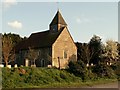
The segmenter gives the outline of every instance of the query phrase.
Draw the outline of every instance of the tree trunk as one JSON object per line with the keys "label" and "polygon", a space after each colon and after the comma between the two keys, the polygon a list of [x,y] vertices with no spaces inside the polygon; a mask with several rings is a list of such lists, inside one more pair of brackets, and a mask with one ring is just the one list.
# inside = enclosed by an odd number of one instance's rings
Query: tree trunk
{"label": "tree trunk", "polygon": [[8,66],[8,57],[5,57],[4,60],[6,67]]}
{"label": "tree trunk", "polygon": [[5,60],[6,68],[8,66],[8,62],[6,61]]}
{"label": "tree trunk", "polygon": [[34,60],[34,67],[35,65],[35,58]]}

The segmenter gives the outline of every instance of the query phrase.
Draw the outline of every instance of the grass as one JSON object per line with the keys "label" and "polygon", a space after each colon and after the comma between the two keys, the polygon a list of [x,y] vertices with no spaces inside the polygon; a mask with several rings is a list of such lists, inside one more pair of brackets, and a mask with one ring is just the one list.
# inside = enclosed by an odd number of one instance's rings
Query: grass
{"label": "grass", "polygon": [[65,70],[61,70],[50,68],[52,69],[46,68],[36,68],[26,67],[23,67],[19,68],[14,68],[10,69],[6,68],[2,68],[2,81],[3,79],[2,84],[3,88],[68,88],[70,87],[74,88],[76,87],[91,86],[96,84],[100,84],[114,82],[118,80],[116,79],[110,79],[100,78],[96,80],[88,80],[83,82],[81,78],[74,75],[70,73]]}
{"label": "grass", "polygon": [[[42,85],[37,86],[29,85],[22,88],[78,88],[87,86],[91,86],[101,84],[105,84],[115,82],[118,80],[112,79],[104,80],[106,79],[103,80],[102,78],[101,80],[93,81],[79,82],[80,83],[76,82],[66,83],[68,82],[60,83],[54,83]],[[22,87],[18,87],[16,88],[20,88]]]}
{"label": "grass", "polygon": [[[105,79],[101,78],[101,79],[93,81],[89,81],[91,80],[85,82],[81,82],[77,83],[78,82],[65,83],[60,83],[50,85],[54,87],[51,88],[55,87],[60,88],[61,87],[65,88],[63,87],[67,88],[71,87],[72,88],[83,87],[87,86],[91,86],[101,84],[105,84],[115,82],[118,80],[114,79]],[[46,88],[48,86],[43,86],[43,88]],[[49,85],[48,87],[50,87]]]}

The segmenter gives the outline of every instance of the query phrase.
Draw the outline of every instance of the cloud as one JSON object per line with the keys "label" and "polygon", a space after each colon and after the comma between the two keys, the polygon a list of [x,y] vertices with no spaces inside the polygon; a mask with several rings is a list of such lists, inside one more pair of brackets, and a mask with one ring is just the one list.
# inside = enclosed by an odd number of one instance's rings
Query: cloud
{"label": "cloud", "polygon": [[83,23],[91,23],[91,20],[86,18],[80,17],[82,18],[78,17],[77,16],[76,21],[78,24]]}
{"label": "cloud", "polygon": [[22,27],[22,23],[18,21],[11,21],[13,22],[8,22],[8,26],[9,26],[16,29],[21,29]]}
{"label": "cloud", "polygon": [[80,18],[76,18],[76,22],[78,23],[82,23],[81,19]]}
{"label": "cloud", "polygon": [[14,5],[17,5],[17,1],[15,0],[4,0],[3,2],[3,6],[6,8],[8,8]]}

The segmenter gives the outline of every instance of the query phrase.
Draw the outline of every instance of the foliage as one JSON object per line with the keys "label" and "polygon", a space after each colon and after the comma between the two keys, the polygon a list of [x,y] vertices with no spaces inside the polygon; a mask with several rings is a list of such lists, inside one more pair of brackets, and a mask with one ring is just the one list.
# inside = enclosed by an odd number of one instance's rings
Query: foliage
{"label": "foliage", "polygon": [[99,64],[97,63],[101,60],[101,56],[103,48],[103,43],[102,45],[101,38],[98,36],[94,35],[90,40],[89,43],[79,43],[77,42],[76,44],[77,48],[77,52],[78,60],[82,60],[85,64],[91,64],[89,63]]}
{"label": "foliage", "polygon": [[107,42],[106,40],[105,50],[105,54],[104,52],[103,57],[105,57],[107,62],[110,62],[108,63],[112,62],[113,64],[113,62],[118,60],[119,52],[118,51],[118,47],[116,42],[112,40],[108,40]]}
{"label": "foliage", "polygon": [[118,77],[119,79],[120,77],[120,61],[119,61],[115,63],[110,66],[114,71],[115,73]]}
{"label": "foliage", "polygon": [[[92,77],[96,76],[91,71],[86,73],[91,78],[93,79],[88,80],[90,79],[88,79],[81,81],[80,75],[79,77],[78,77],[73,74],[68,72],[69,71],[64,70],[60,70],[51,68],[42,68],[26,67],[21,67],[17,68],[10,68],[12,69],[6,68],[2,68],[2,87],[5,88],[10,88],[8,89],[13,88],[40,88],[44,87],[45,88],[50,87],[48,88],[53,87],[79,87],[83,85],[94,85],[94,84],[106,82],[106,79],[108,83],[109,81],[110,83],[110,80],[103,78],[96,79]],[[22,72],[20,71],[24,71],[24,73]]]}
{"label": "foliage", "polygon": [[118,53],[119,57],[118,55],[118,61],[120,61],[120,43],[116,42],[117,44],[118,49]]}
{"label": "foliage", "polygon": [[84,80],[87,80],[89,78],[88,75],[88,71],[86,66],[83,62],[83,61],[80,60],[77,62],[70,61],[68,67],[69,65],[69,71],[77,76],[81,77],[83,81]]}
{"label": "foliage", "polygon": [[99,77],[105,78],[103,77],[110,78],[116,78],[116,76],[114,72],[110,67],[111,66],[109,66],[104,63],[101,63],[97,65],[92,68],[92,71],[97,74],[98,78]]}
{"label": "foliage", "polygon": [[89,46],[87,43],[81,43],[77,42],[76,44],[77,48],[77,58],[78,60],[82,60],[85,64],[89,63],[90,59],[89,60],[90,55],[90,51]]}
{"label": "foliage", "polygon": [[[90,63],[88,64],[93,63],[94,63],[94,66],[91,66],[87,67],[86,71],[86,75],[84,71],[83,73],[84,73],[83,77],[85,75],[88,76],[89,79],[97,79],[102,77],[103,78],[116,78],[116,74],[119,78],[120,73],[119,75],[119,69],[120,71],[119,65],[117,61],[119,61],[120,55],[119,57],[120,53],[120,45],[119,43],[112,40],[108,40],[105,45],[101,42],[101,38],[98,36],[94,35],[90,40],[91,41],[87,44],[88,43],[78,43],[78,42],[76,43],[78,54],[78,61],[80,60],[85,64]],[[81,71],[84,69],[80,68],[79,64],[74,62],[70,62],[69,65],[69,70],[76,75],[78,76],[80,76],[78,75],[83,76],[81,75],[77,73]],[[112,60],[112,65],[107,65],[107,62],[111,62]]]}
{"label": "foliage", "polygon": [[21,41],[27,38],[22,38],[17,34],[7,33],[9,34],[4,33],[2,36],[2,52],[3,56],[2,54],[3,59],[7,66],[8,62],[12,63],[10,62],[14,61],[15,57],[15,52],[14,47]]}
{"label": "foliage", "polygon": [[99,36],[95,35],[90,39],[90,43],[89,41],[88,45],[89,43],[90,53],[89,57],[90,63],[98,64],[100,61],[101,57],[100,57],[102,53],[103,45],[101,41],[101,38]]}
{"label": "foliage", "polygon": [[17,45],[20,41],[25,40],[28,38],[26,37],[22,38],[20,35],[12,33],[6,33],[8,34],[4,33],[3,36],[7,36],[10,37],[14,45]]}

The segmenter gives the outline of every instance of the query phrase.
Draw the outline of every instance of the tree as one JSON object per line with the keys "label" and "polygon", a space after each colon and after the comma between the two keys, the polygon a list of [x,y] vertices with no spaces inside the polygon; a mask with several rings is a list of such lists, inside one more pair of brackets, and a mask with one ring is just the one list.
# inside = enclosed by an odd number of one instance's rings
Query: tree
{"label": "tree", "polygon": [[117,60],[119,56],[118,47],[116,42],[112,40],[108,40],[106,41],[105,50],[105,54],[104,52],[103,57],[105,57],[107,61],[107,62],[111,63],[109,62],[117,61]]}
{"label": "tree", "polygon": [[31,59],[31,63],[32,61],[35,66],[35,62],[36,60],[39,56],[39,52],[37,50],[33,49],[30,47],[29,48],[27,55],[27,57],[30,61]]}
{"label": "tree", "polygon": [[83,79],[81,80],[85,80],[88,79],[87,70],[86,66],[83,61],[79,61],[75,62],[76,61],[70,61],[68,65],[69,67],[69,71],[75,75],[81,77]]}
{"label": "tree", "polygon": [[79,42],[76,43],[77,49],[77,54],[78,60],[82,60],[85,64],[89,63],[90,59],[90,52],[89,45],[86,43],[77,43]]}
{"label": "tree", "polygon": [[2,36],[2,53],[4,61],[7,67],[8,63],[8,62],[11,56],[14,56],[11,54],[15,53],[13,51],[13,46],[14,46],[12,41],[10,37],[8,36]]}
{"label": "tree", "polygon": [[91,39],[89,43],[88,42],[90,51],[89,58],[89,59],[91,63],[98,64],[100,61],[103,48],[103,43],[102,45],[101,38],[98,36],[94,35]]}
{"label": "tree", "polygon": [[24,39],[22,38],[17,34],[7,33],[6,35],[6,33],[2,36],[6,36],[10,37],[14,45],[15,45]]}
{"label": "tree", "polygon": [[120,43],[118,42],[117,41],[118,53],[118,61],[120,61]]}
{"label": "tree", "polygon": [[101,56],[103,48],[103,43],[102,45],[101,38],[98,36],[94,35],[90,40],[89,43],[79,43],[77,42],[76,44],[77,48],[77,52],[78,60],[82,60],[85,64],[91,64],[89,63],[99,64],[97,63],[101,60]]}
{"label": "tree", "polygon": [[111,69],[113,68],[111,68],[107,65],[105,63],[101,63],[93,67],[93,73],[96,73],[98,77],[102,77],[115,78],[116,76],[113,70]]}

